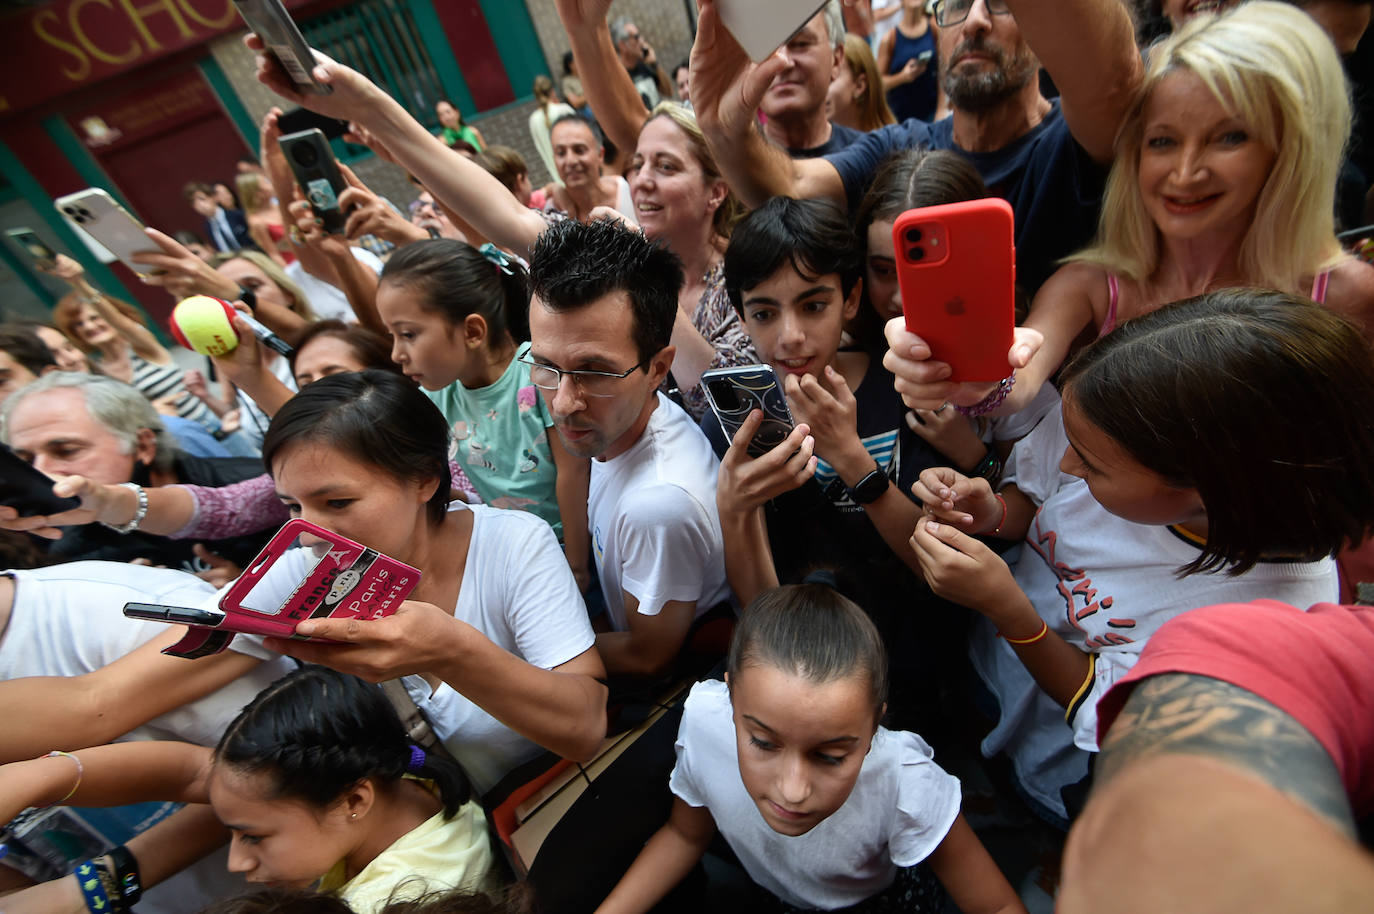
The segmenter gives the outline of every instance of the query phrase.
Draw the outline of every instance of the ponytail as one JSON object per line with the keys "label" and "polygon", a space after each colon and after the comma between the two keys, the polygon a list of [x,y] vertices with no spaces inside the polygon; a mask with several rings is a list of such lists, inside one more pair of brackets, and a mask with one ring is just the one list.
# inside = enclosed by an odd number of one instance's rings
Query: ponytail
{"label": "ponytail", "polygon": [[272,783],[274,797],[298,799],[316,808],[327,808],[361,780],[369,778],[390,786],[409,773],[435,782],[446,816],[452,816],[471,798],[471,787],[461,768],[452,760],[425,753],[412,745],[397,714],[380,689],[356,678],[323,667],[306,666],[280,679],[257,696],[230,725],[215,750],[214,761],[240,771],[264,776]]}
{"label": "ponytail", "polygon": [[425,310],[440,313],[450,324],[459,325],[471,314],[481,315],[489,327],[488,346],[497,347],[507,336],[517,344],[528,340],[528,279],[524,267],[516,260],[490,245],[485,245],[479,250],[464,242],[441,238],[415,242],[398,249],[388,261],[381,275],[381,282],[407,286],[421,296]]}

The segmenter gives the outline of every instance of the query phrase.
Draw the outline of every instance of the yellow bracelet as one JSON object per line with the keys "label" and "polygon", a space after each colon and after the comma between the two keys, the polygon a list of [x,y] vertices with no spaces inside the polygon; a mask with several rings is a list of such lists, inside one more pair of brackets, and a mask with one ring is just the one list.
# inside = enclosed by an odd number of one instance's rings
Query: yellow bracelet
{"label": "yellow bracelet", "polygon": [[1046,637],[1049,633],[1048,623],[1042,619],[1042,627],[1040,631],[1032,637],[1019,639],[1008,637],[999,632],[998,635],[1003,638],[1009,644],[1021,646],[1037,643]]}
{"label": "yellow bracelet", "polygon": [[52,806],[64,803],[74,795],[81,785],[84,775],[84,767],[80,759],[76,756],[68,752],[57,750],[53,750],[40,758],[66,757],[76,763],[78,776],[74,784],[64,797],[47,805]]}

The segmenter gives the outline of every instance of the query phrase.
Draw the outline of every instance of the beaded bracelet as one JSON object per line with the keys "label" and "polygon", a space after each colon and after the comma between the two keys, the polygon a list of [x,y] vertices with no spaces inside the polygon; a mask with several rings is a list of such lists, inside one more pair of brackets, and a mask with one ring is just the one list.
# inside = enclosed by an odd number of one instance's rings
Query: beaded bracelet
{"label": "beaded bracelet", "polygon": [[1013,370],[1012,374],[1000,381],[995,389],[986,398],[971,406],[956,406],[957,411],[967,417],[975,417],[984,415],[998,408],[1006,399],[1015,384],[1015,374]]}

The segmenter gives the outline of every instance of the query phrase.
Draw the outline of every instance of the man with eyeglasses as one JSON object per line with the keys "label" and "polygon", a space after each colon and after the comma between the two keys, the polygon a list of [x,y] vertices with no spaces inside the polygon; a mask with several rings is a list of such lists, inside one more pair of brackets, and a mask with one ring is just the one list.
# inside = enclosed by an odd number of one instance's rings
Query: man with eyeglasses
{"label": "man with eyeglasses", "polygon": [[725,577],[722,538],[715,497],[718,462],[708,441],[688,414],[658,391],[676,352],[669,343],[684,275],[680,260],[665,248],[614,222],[555,221],[537,240],[531,255],[531,382],[541,390],[565,448],[576,456],[592,458],[587,517],[593,552],[612,630],[597,635],[597,647],[609,673],[655,678],[671,671],[696,620],[732,598]]}
{"label": "man with eyeglasses", "polygon": [[622,64],[629,73],[646,107],[651,110],[663,99],[672,97],[673,86],[663,69],[658,65],[655,52],[643,37],[637,26],[627,17],[621,16],[610,24],[611,35]]}
{"label": "man with eyeglasses", "polygon": [[[1115,136],[1143,72],[1129,16],[1120,0],[935,0],[941,84],[951,103],[952,118],[932,124],[913,119],[874,131],[839,153],[812,160],[794,160],[764,139],[754,126],[754,113],[772,79],[789,65],[782,54],[754,65],[719,20],[713,0],[703,0],[691,65],[694,107],[715,158],[732,189],[752,207],[775,195],[831,198],[856,207],[879,164],[892,152],[911,147],[954,149],[972,161],[993,193],[1010,201],[1016,215],[1017,278],[1026,292],[1033,292],[1062,258],[1084,244],[1092,235]],[[1038,69],[1043,64],[1061,93],[1055,102],[1048,101],[1039,92]]]}

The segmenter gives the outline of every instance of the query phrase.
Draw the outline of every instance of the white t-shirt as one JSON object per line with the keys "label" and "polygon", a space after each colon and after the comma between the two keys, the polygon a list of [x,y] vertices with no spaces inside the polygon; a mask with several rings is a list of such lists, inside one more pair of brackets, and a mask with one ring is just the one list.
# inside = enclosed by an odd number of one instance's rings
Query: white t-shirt
{"label": "white t-shirt", "polygon": [[1309,563],[1264,562],[1238,578],[1221,572],[1177,578],[1174,570],[1198,557],[1201,548],[1167,527],[1136,524],[1113,515],[1096,502],[1084,480],[1061,472],[1058,464],[1068,445],[1060,410],[1055,410],[1013,448],[1004,479],[1040,504],[1014,567],[1015,580],[1050,627],[1072,645],[1090,653],[1094,664],[1092,684],[1065,710],[1039,688],[1009,645],[982,619],[971,637],[970,652],[975,668],[999,701],[1001,720],[982,745],[986,756],[1006,750],[1024,787],[1041,802],[1064,815],[1060,789],[1087,775],[1087,751],[1096,751],[1097,702],[1136,662],[1148,638],[1169,619],[1189,609],[1218,603],[1270,598],[1301,607],[1337,599],[1337,570],[1331,558]]}
{"label": "white t-shirt", "polygon": [[[452,502],[449,511],[472,511],[473,527],[454,617],[479,630],[496,645],[536,667],[552,669],[588,651],[595,639],[582,598],[563,553],[549,525],[530,513]],[[430,686],[421,676],[411,675],[401,681],[451,753],[462,764],[477,793],[485,792],[516,766],[536,756],[542,749],[487,713],[444,682],[430,695]],[[244,603],[258,609],[280,606],[315,560],[307,549],[291,549],[264,574]],[[234,647],[247,636],[236,635]]]}
{"label": "white t-shirt", "polygon": [[[212,586],[187,572],[112,562],[82,561],[38,569],[5,572],[15,579],[15,599],[9,623],[0,639],[0,680],[31,676],[77,676],[97,670],[168,630],[167,623],[126,618],[121,611],[127,601],[194,607],[206,603],[215,594]],[[257,643],[241,637],[234,640],[230,649],[267,661],[212,694],[160,716],[120,738],[180,740],[213,747],[234,717],[264,688],[296,667],[294,663],[262,649]]]}
{"label": "white t-shirt", "polygon": [[767,824],[742,781],[728,688],[722,681],[708,680],[695,684],[687,699],[676,745],[677,762],[670,779],[671,792],[693,807],[705,807],[752,879],[788,904],[804,908],[834,909],[859,903],[889,887],[899,867],[911,867],[928,857],[943,840],[959,813],[961,798],[959,781],[935,764],[931,748],[915,733],[878,728],[851,795],[839,809],[802,836],[782,836]]}
{"label": "white t-shirt", "polygon": [[[312,309],[319,319],[335,319],[354,324],[357,319],[348,301],[347,296],[341,289],[308,273],[300,261],[296,260],[284,268],[284,272],[305,293]],[[350,245],[350,252],[358,261],[380,275],[384,263],[374,254],[356,245]]]}
{"label": "white t-shirt", "polygon": [[589,489],[588,517],[594,555],[611,622],[618,632],[628,628],[623,591],[635,596],[640,614],[657,615],[667,601],[695,602],[697,617],[731,596],[725,575],[722,534],[715,499],[719,463],[708,440],[688,414],[659,392],[657,404],[641,437],[629,450],[609,461],[592,461]]}
{"label": "white t-shirt", "polygon": [[[15,594],[10,619],[0,639],[0,681],[29,676],[74,676],[89,673],[119,658],[167,629],[166,623],[126,618],[122,613],[124,602],[145,602],[194,607],[214,598],[214,589],[201,579],[183,571],[87,560],[38,569],[5,572],[15,579]],[[266,660],[246,674],[209,695],[160,716],[122,736],[120,740],[139,739],[183,740],[212,747],[239,712],[264,688],[296,667],[293,661],[265,651],[257,643],[239,635],[230,649]],[[158,914],[195,910],[248,889],[241,876],[227,872],[227,849],[221,849],[147,891],[138,910]]]}
{"label": "white t-shirt", "polygon": [[[577,657],[594,645],[594,636],[581,595],[552,529],[536,516],[520,511],[454,503],[451,510],[471,510],[475,518],[455,617],[475,627],[497,645],[538,668],[551,669]],[[451,753],[460,761],[479,794],[491,788],[509,771],[542,752],[541,747],[512,730],[444,682],[431,696],[429,684],[416,675],[404,678],[406,688]]]}

